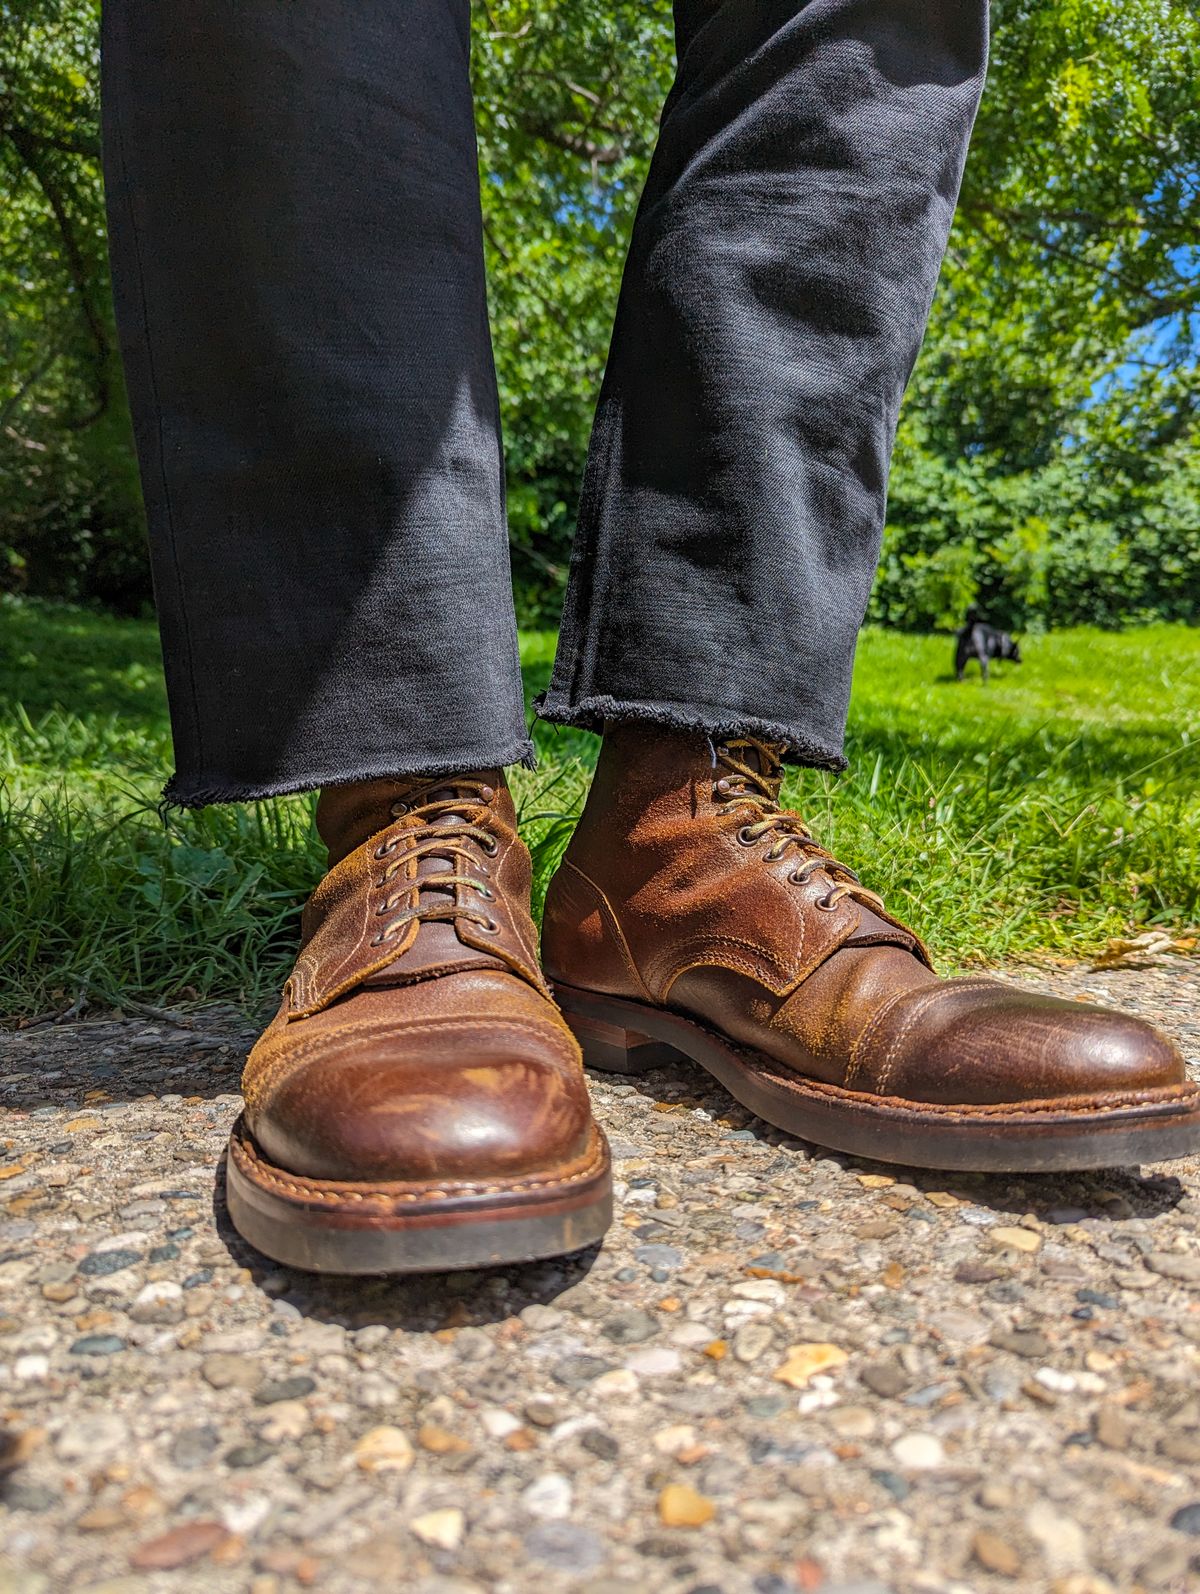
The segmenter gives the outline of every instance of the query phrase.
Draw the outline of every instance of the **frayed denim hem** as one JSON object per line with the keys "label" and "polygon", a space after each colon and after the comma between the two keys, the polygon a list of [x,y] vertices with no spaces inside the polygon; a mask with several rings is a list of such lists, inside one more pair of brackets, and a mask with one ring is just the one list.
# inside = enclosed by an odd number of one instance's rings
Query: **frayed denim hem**
{"label": "frayed denim hem", "polygon": [[443,755],[434,760],[410,759],[384,765],[371,765],[349,771],[315,772],[299,777],[249,784],[199,783],[181,779],[177,773],[166,783],[159,805],[160,814],[178,810],[197,810],[211,805],[252,802],[370,780],[403,780],[415,777],[449,775],[482,768],[503,768],[517,765],[532,770],[538,766],[532,741],[524,741],[499,756],[476,757],[468,755],[448,763]]}
{"label": "frayed denim hem", "polygon": [[566,725],[602,734],[606,722],[621,723],[639,722],[704,736],[712,740],[748,734],[782,747],[785,761],[804,767],[840,772],[849,766],[840,748],[814,742],[795,727],[746,715],[731,715],[728,710],[704,705],[632,701],[601,695],[588,696],[572,704],[558,692],[546,691],[534,701],[535,716],[546,722]]}

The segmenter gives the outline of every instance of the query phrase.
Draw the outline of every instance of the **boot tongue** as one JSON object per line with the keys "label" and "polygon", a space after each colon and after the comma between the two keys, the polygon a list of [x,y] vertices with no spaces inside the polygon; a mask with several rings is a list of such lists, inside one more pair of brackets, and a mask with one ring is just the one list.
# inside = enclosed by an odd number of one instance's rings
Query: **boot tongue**
{"label": "boot tongue", "polygon": [[912,932],[879,916],[870,906],[863,902],[856,901],[860,919],[856,928],[843,944],[847,946],[860,945],[891,945],[903,947],[925,962],[926,955],[918,937]]}
{"label": "boot tongue", "polygon": [[718,757],[724,755],[739,764],[754,771],[769,790],[773,801],[778,802],[783,781],[782,747],[752,739],[731,738],[717,745]]}
{"label": "boot tongue", "polygon": [[[392,810],[400,804],[457,799],[461,791],[455,777],[447,775],[432,782],[428,776],[375,780],[324,788],[319,797],[316,813],[316,828],[329,853],[328,868],[333,867],[371,837],[391,824],[396,816]],[[498,770],[474,772],[469,777],[498,789],[502,778]],[[440,822],[465,824],[466,818],[445,812]]]}
{"label": "boot tongue", "polygon": [[[436,816],[437,825],[449,828],[469,824],[468,809],[478,807],[479,792],[463,788],[467,779],[498,790],[502,783],[501,771],[482,771],[461,776],[417,777],[365,782],[322,790],[316,817],[318,831],[328,848],[330,869],[372,837],[405,818],[405,810],[428,804],[462,800],[462,812],[446,809]],[[436,921],[423,923],[415,942],[394,962],[364,977],[362,985],[387,987],[425,978],[451,968],[504,969],[503,959],[464,948],[452,923]],[[417,866],[418,880],[454,872],[459,860],[433,852],[423,855]]]}

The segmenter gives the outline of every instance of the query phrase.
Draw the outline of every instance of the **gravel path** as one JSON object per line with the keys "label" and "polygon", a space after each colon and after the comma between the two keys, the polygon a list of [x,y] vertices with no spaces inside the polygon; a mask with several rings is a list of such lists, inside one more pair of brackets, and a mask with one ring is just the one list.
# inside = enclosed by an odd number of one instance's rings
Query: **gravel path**
{"label": "gravel path", "polygon": [[[128,1594],[177,1589],[289,1594],[291,1590],[636,1594],[971,1594],[1003,1589],[1074,1594],[1200,1588],[1200,1161],[1066,1177],[916,1175],[813,1152],[751,1121],[697,1071],[667,1069],[634,1084],[596,1078],[592,1093],[617,1155],[619,1216],[604,1249],[569,1262],[407,1283],[322,1281],[269,1266],[233,1234],[214,1188],[249,1030],[235,1013],[208,1009],[187,1029],[148,1019],[99,1021],[0,1035],[0,1594]],[[1040,987],[1122,1003],[1166,1025],[1200,1066],[1200,963],[1175,958],[1147,970],[1016,974]]]}

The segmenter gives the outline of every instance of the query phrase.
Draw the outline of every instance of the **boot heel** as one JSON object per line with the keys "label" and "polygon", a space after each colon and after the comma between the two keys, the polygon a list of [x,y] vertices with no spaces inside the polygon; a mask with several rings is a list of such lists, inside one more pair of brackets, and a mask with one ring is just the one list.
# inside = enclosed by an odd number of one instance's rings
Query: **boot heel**
{"label": "boot heel", "polygon": [[679,1053],[673,1048],[636,1032],[567,1011],[564,1015],[580,1046],[585,1066],[601,1071],[629,1075],[641,1073],[678,1059]]}
{"label": "boot heel", "polygon": [[559,987],[556,996],[562,1013],[580,1046],[585,1066],[601,1071],[622,1074],[638,1074],[679,1059],[680,1053],[669,1044],[661,1043],[639,1032],[579,1011],[572,1003],[569,995]]}

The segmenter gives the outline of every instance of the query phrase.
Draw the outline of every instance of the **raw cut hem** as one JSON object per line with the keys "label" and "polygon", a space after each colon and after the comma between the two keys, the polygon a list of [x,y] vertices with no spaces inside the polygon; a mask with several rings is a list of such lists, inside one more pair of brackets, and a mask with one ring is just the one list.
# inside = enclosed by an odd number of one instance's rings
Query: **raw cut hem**
{"label": "raw cut hem", "polygon": [[543,721],[571,726],[602,734],[606,722],[656,724],[673,730],[702,735],[712,739],[747,734],[781,746],[786,761],[805,767],[839,772],[849,767],[840,749],[816,742],[794,727],[745,715],[731,715],[728,709],[707,706],[623,700],[601,695],[586,697],[572,704],[554,692],[543,693],[534,702],[535,715]]}
{"label": "raw cut hem", "polygon": [[533,741],[524,741],[499,756],[490,755],[482,758],[471,755],[449,761],[443,756],[430,760],[413,759],[397,764],[363,766],[353,771],[313,772],[304,776],[259,783],[237,784],[201,784],[182,780],[176,773],[165,785],[160,803],[160,811],[200,809],[215,804],[251,802],[364,781],[447,775],[475,769],[508,767],[518,765],[531,770],[538,766]]}

